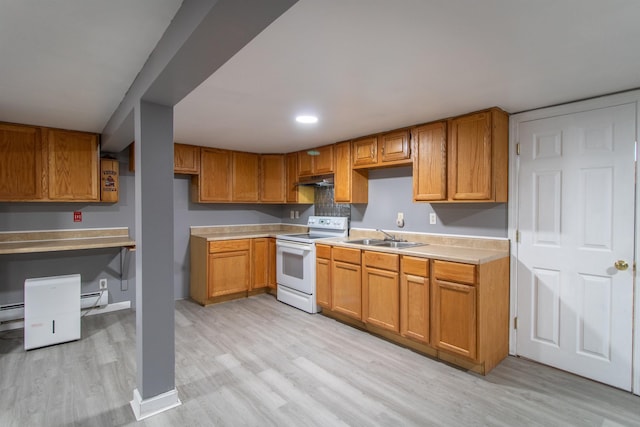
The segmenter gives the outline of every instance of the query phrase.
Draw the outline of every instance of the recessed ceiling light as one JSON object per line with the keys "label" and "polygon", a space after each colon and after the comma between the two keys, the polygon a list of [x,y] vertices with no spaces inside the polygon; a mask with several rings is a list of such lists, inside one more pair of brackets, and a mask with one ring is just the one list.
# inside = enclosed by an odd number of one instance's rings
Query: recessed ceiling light
{"label": "recessed ceiling light", "polygon": [[309,124],[317,123],[319,119],[315,116],[307,115],[301,115],[296,117],[296,121],[300,123]]}

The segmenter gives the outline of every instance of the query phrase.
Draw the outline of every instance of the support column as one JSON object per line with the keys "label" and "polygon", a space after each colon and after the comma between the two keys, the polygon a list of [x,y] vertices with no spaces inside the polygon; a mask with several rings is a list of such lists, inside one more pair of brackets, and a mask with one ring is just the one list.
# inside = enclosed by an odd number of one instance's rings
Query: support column
{"label": "support column", "polygon": [[139,420],[179,405],[180,401],[175,388],[174,290],[173,281],[174,254],[173,249],[173,108],[140,100],[135,109],[135,217],[136,257],[136,355],[137,369],[136,386],[131,403],[135,416]]}

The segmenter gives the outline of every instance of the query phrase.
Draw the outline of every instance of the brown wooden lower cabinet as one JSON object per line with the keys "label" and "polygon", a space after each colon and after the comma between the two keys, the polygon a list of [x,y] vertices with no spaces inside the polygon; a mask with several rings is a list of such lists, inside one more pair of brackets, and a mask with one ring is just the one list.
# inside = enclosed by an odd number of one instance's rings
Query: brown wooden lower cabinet
{"label": "brown wooden lower cabinet", "polygon": [[332,287],[332,310],[358,320],[362,320],[362,298],[361,271],[360,250],[347,248],[333,247],[332,252],[331,275]]}
{"label": "brown wooden lower cabinet", "polygon": [[434,328],[434,342],[437,347],[472,359],[476,359],[476,290],[475,286],[450,282],[435,278],[434,283],[434,318],[433,322]]}
{"label": "brown wooden lower cabinet", "polygon": [[209,241],[204,237],[192,235],[190,241],[191,266],[190,271],[190,295],[193,300],[201,304],[206,305],[231,299],[247,296],[251,293],[266,292],[270,286],[275,290],[275,239],[269,238],[242,239]]}
{"label": "brown wooden lower cabinet", "polygon": [[477,265],[415,257],[326,245],[316,245],[322,248],[316,258],[317,300],[325,315],[364,329],[426,354],[483,374],[487,373],[508,355],[509,310],[509,258],[505,257]]}
{"label": "brown wooden lower cabinet", "polygon": [[276,261],[276,238],[268,238],[268,288],[275,291],[277,288]]}
{"label": "brown wooden lower cabinet", "polygon": [[250,264],[250,253],[251,241],[247,239],[241,240],[232,240],[209,243],[208,270],[208,297],[211,298],[223,295],[245,291],[249,290],[251,265]]}
{"label": "brown wooden lower cabinet", "polygon": [[332,304],[331,291],[331,246],[316,244],[316,303],[323,308],[330,309]]}
{"label": "brown wooden lower cabinet", "polygon": [[399,272],[399,255],[368,251],[363,251],[363,273],[362,277],[363,299],[363,321],[394,332],[399,332]]}
{"label": "brown wooden lower cabinet", "polygon": [[268,285],[269,278],[268,257],[268,238],[256,238],[251,240],[251,252],[252,266],[251,275],[252,277],[250,289],[252,290],[266,288]]}
{"label": "brown wooden lower cabinet", "polygon": [[416,340],[423,343],[430,343],[430,291],[429,268],[429,259],[406,256],[402,256],[401,263],[400,296],[400,334],[404,337]]}

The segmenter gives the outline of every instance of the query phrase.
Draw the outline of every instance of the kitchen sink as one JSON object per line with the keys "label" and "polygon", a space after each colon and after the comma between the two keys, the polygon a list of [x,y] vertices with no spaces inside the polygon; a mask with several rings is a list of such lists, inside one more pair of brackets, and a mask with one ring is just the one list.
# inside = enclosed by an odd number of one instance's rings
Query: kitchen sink
{"label": "kitchen sink", "polygon": [[356,240],[351,240],[347,241],[347,243],[363,245],[377,245],[381,243],[384,243],[385,241],[381,239],[360,239]]}
{"label": "kitchen sink", "polygon": [[359,239],[357,240],[353,240],[347,241],[347,243],[363,245],[370,246],[385,247],[390,248],[397,248],[399,249],[404,248],[408,248],[417,246],[421,246],[428,245],[425,243],[416,242],[396,241],[376,239]]}
{"label": "kitchen sink", "polygon": [[408,248],[418,246],[422,246],[427,245],[426,243],[414,242],[391,241],[384,241],[378,244],[375,244],[375,246],[380,247],[399,248],[397,249],[404,248]]}

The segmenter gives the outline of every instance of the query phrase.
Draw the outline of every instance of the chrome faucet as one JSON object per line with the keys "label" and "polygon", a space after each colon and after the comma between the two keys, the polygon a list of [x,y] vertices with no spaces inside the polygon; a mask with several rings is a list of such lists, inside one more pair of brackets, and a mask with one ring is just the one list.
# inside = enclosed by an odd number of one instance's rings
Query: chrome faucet
{"label": "chrome faucet", "polygon": [[380,232],[385,236],[385,240],[388,240],[400,242],[404,240],[402,239],[398,239],[397,237],[386,232],[381,229],[376,229],[376,231]]}

